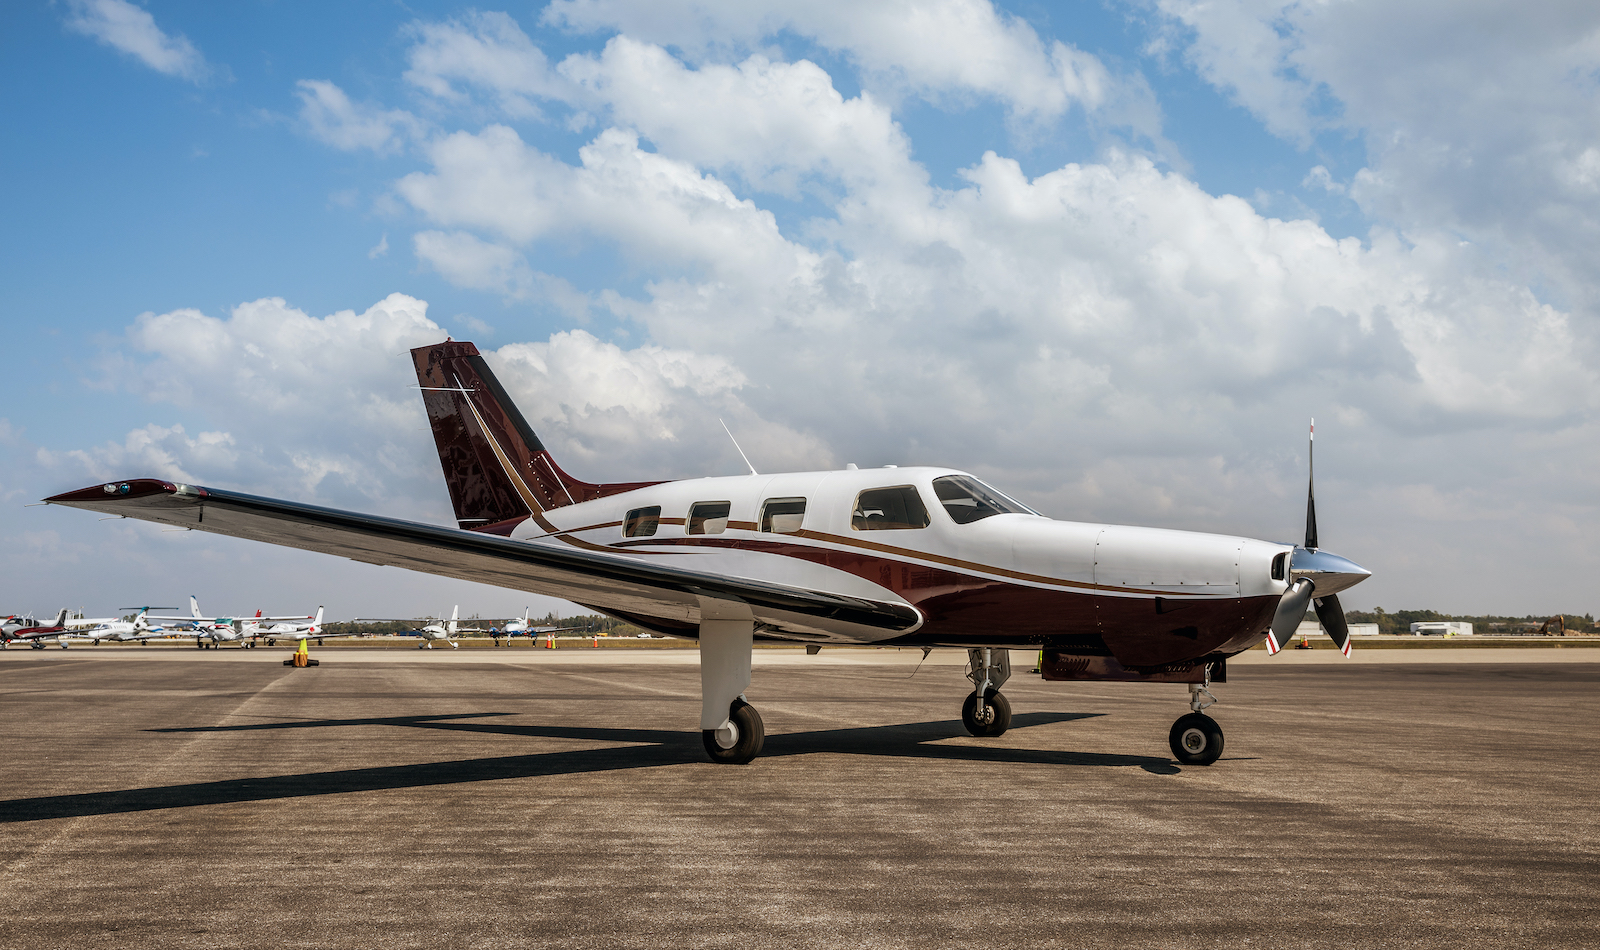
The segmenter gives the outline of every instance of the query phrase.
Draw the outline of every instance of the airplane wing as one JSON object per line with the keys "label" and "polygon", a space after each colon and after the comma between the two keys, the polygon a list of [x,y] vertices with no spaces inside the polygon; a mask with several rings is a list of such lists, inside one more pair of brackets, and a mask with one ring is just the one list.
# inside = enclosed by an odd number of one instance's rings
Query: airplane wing
{"label": "airplane wing", "polygon": [[619,614],[660,618],[666,616],[690,634],[704,612],[725,616],[749,611],[764,633],[835,634],[872,642],[908,632],[922,625],[922,613],[906,602],[881,601],[685,569],[635,556],[550,543],[523,542],[492,535],[152,479],[137,479],[86,488],[46,498],[45,502],[342,556],[366,563],[396,567],[561,598]]}

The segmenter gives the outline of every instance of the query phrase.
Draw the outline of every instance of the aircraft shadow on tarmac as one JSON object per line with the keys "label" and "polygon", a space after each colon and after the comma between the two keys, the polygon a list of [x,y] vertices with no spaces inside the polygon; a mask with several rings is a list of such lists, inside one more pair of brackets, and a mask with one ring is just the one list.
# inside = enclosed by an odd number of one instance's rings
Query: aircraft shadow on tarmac
{"label": "aircraft shadow on tarmac", "polygon": [[[577,726],[536,726],[460,721],[510,715],[505,713],[471,713],[451,715],[298,720],[222,726],[151,729],[159,733],[215,733],[378,725],[536,738],[572,739],[622,743],[626,746],[317,772],[0,801],[0,824],[333,794],[415,788],[476,782],[646,768],[705,762],[699,736],[693,732]],[[1137,768],[1168,776],[1181,771],[1171,760],[1147,756],[1023,749],[994,745],[934,744],[968,736],[958,720],[769,735],[757,765],[767,759],[822,753],[960,760],[998,764],[1028,764],[1088,767]],[[1091,718],[1099,713],[1027,713],[1014,716],[1012,729]]]}

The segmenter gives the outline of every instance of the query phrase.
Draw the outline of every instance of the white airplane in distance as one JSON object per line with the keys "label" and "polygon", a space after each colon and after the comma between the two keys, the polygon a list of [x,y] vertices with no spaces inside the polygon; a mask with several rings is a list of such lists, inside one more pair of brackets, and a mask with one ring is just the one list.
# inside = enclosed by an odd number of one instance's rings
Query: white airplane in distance
{"label": "white airplane in distance", "polygon": [[245,633],[247,626],[258,628],[263,621],[290,621],[304,619],[303,615],[263,618],[261,610],[257,610],[254,617],[206,617],[202,615],[195,595],[190,595],[191,613],[190,617],[176,616],[151,616],[153,620],[184,622],[194,632],[196,648],[217,648],[221,642],[238,642],[241,648],[255,647],[254,635]]}
{"label": "white airplane in distance", "polygon": [[492,627],[488,631],[494,638],[517,636],[533,636],[540,634],[584,629],[583,626],[543,625],[531,625],[529,617],[530,608],[525,607],[525,612],[522,618],[510,620],[497,630]]}
{"label": "white airplane in distance", "polygon": [[173,633],[162,626],[149,624],[148,610],[157,609],[176,609],[169,607],[154,607],[146,606],[137,608],[128,607],[119,609],[138,611],[133,621],[118,619],[102,621],[81,632],[62,635],[65,639],[90,641],[96,647],[103,641],[124,642],[140,642],[146,645],[152,640],[172,638]]}
{"label": "white airplane in distance", "polygon": [[698,639],[701,664],[703,748],[715,763],[749,763],[764,745],[764,723],[749,701],[753,638],[807,644],[966,648],[972,690],[962,706],[962,721],[975,737],[999,737],[1010,725],[1010,704],[1000,689],[1010,676],[1010,649],[1042,652],[1042,679],[1182,683],[1189,688],[1189,710],[1169,729],[1169,746],[1179,763],[1210,765],[1224,749],[1221,726],[1202,711],[1216,702],[1208,686],[1226,681],[1227,659],[1264,642],[1274,654],[1289,641],[1310,603],[1331,639],[1348,655],[1350,633],[1337,595],[1371,575],[1357,564],[1319,548],[1313,493],[1308,489],[1305,541],[1300,545],[1185,531],[1051,520],[962,471],[936,467],[857,469],[642,482],[601,484],[578,481],[558,467],[472,343],[448,341],[410,351],[459,527],[443,527],[153,479],[110,482],[51,496],[46,502],[304,549],[570,600],[659,634]]}
{"label": "white airplane in distance", "polygon": [[[320,647],[326,635],[322,631],[324,609],[320,604],[314,617],[298,618],[271,618],[251,619],[243,622],[241,632],[245,635],[258,639],[265,639],[270,648],[279,639],[298,641],[315,639]],[[263,620],[284,620],[264,626]]]}
{"label": "white airplane in distance", "polygon": [[[458,649],[458,644],[454,641],[460,632],[490,632],[481,628],[463,628],[459,626],[459,604],[453,608],[451,619],[447,621],[440,620],[422,627],[418,632],[423,640],[418,649],[432,649],[435,641],[445,641],[454,649]],[[411,618],[358,618],[355,622],[411,622]]]}

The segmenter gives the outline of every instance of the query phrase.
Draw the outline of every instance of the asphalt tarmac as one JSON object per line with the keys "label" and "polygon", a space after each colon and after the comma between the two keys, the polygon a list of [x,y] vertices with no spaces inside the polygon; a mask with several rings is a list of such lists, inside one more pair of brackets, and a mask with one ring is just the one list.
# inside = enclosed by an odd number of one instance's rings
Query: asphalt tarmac
{"label": "asphalt tarmac", "polygon": [[967,687],[954,652],[938,653],[912,677],[916,651],[758,651],[750,696],[769,732],[764,756],[746,767],[705,762],[698,734],[698,673],[692,652],[315,650],[320,668],[283,668],[284,651],[112,648],[1,652],[0,947],[851,947],[1571,947],[1600,945],[1600,823],[1596,817],[1600,665],[1574,650],[1536,657],[1279,658],[1236,665],[1211,712],[1227,732],[1225,756],[1213,767],[1178,767],[1165,740],[1187,697],[1183,686],[1041,683],[1022,662],[1006,690],[1015,711],[1014,729],[997,740],[967,738],[956,717]]}

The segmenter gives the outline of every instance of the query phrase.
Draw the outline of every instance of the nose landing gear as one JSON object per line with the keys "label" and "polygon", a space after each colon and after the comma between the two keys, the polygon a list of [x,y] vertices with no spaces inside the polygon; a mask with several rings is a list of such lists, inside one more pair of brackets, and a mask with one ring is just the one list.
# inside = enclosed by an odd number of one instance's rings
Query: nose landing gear
{"label": "nose landing gear", "polygon": [[1175,758],[1182,764],[1195,765],[1211,765],[1222,755],[1224,738],[1220,725],[1201,711],[1217,701],[1209,691],[1210,671],[1208,666],[1205,683],[1189,683],[1191,712],[1179,718],[1174,724],[1169,734],[1169,744]]}
{"label": "nose landing gear", "polygon": [[967,676],[974,684],[974,691],[964,701],[962,709],[962,721],[968,732],[975,737],[992,738],[1002,735],[1008,730],[1011,720],[1011,710],[1009,702],[999,691],[1010,676],[1010,650],[985,647],[980,649],[970,649]]}

